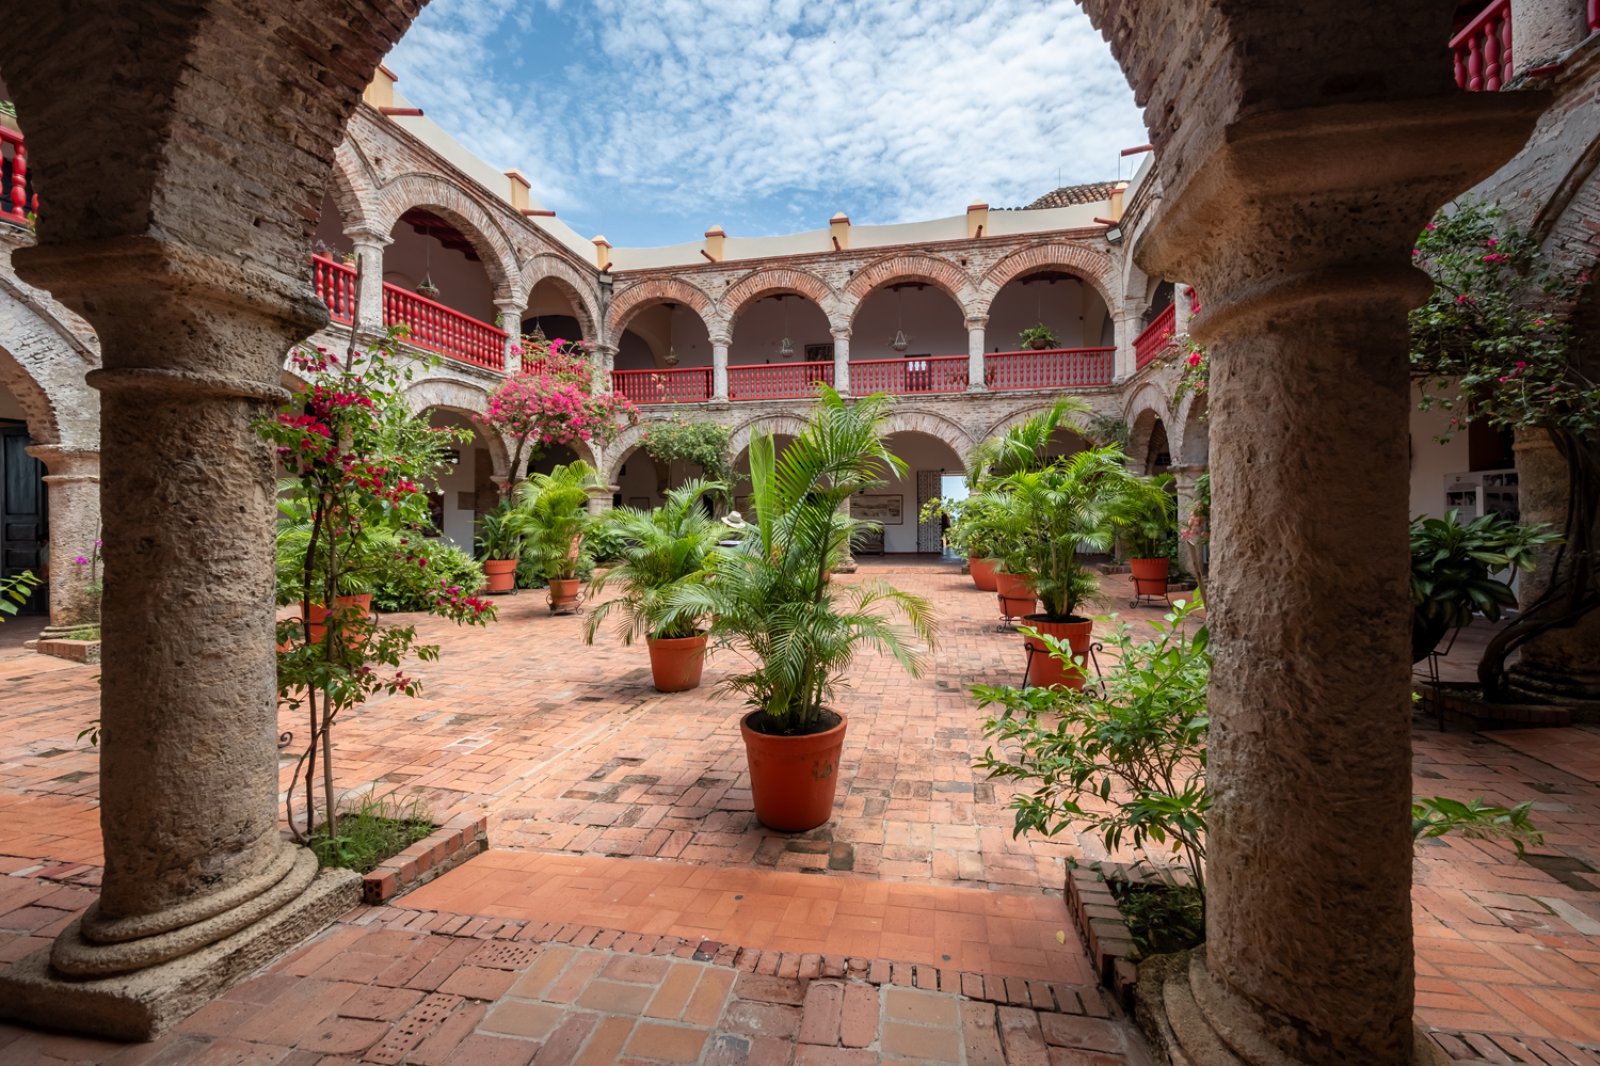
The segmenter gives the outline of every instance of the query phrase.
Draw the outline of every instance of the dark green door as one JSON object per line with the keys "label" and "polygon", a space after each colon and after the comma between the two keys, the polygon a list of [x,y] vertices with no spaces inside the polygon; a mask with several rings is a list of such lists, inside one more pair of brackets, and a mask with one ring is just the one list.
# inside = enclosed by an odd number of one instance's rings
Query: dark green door
{"label": "dark green door", "polygon": [[[25,427],[15,424],[0,423],[0,576],[11,576],[26,570],[41,574],[47,543],[47,503],[43,464],[24,451],[30,443]],[[20,610],[26,614],[44,613],[48,608],[47,590],[41,585]],[[69,560],[59,560],[58,564],[71,565]]]}

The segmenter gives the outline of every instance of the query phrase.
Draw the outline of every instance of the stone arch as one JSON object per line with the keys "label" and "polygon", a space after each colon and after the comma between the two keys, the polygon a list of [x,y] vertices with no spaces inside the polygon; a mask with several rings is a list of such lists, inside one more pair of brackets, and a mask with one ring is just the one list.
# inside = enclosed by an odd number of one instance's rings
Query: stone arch
{"label": "stone arch", "polygon": [[489,398],[488,393],[480,387],[449,378],[434,377],[421,380],[407,387],[403,396],[413,411],[420,416],[431,410],[444,410],[460,415],[470,423],[485,443],[490,454],[493,475],[504,476],[510,471],[510,450],[507,442],[500,432],[485,421]]}
{"label": "stone arch", "polygon": [[529,304],[534,287],[544,281],[551,281],[571,302],[583,333],[582,340],[598,342],[598,300],[593,277],[585,275],[564,258],[552,253],[539,253],[524,262],[521,271],[521,297],[524,308]]}
{"label": "stone arch", "polygon": [[1209,468],[1209,430],[1207,397],[1203,394],[1190,393],[1180,402],[1174,422],[1167,422],[1174,464],[1203,470]]}
{"label": "stone arch", "polygon": [[84,375],[100,363],[96,338],[86,325],[74,325],[64,317],[71,314],[38,293],[8,278],[0,280],[0,381],[16,398],[24,412],[30,438],[37,443],[86,450],[97,450],[99,438],[99,393],[87,384]]}
{"label": "stone arch", "polygon": [[1172,425],[1171,406],[1169,400],[1162,390],[1152,382],[1146,381],[1127,397],[1123,405],[1122,418],[1131,428],[1140,416],[1146,412],[1151,412],[1165,424]]}
{"label": "stone arch", "polygon": [[511,298],[521,291],[516,253],[505,233],[482,205],[459,185],[433,174],[409,173],[392,180],[382,189],[373,217],[373,228],[388,234],[408,209],[421,208],[436,213],[458,227],[477,253],[489,275],[496,299]]}
{"label": "stone arch", "polygon": [[922,281],[934,285],[953,299],[965,318],[980,313],[980,308],[986,305],[980,298],[970,276],[959,266],[945,259],[919,254],[899,254],[885,256],[870,263],[858,270],[845,287],[840,300],[842,317],[851,322],[870,293],[883,285],[896,281]]}
{"label": "stone arch", "polygon": [[[1051,410],[1054,405],[1053,401],[1044,403],[1031,404],[1014,410],[994,423],[978,440],[982,440],[1002,435],[1013,427],[1020,424],[1032,416]],[[1075,435],[1087,445],[1091,442],[1077,427],[1074,416],[1069,415],[1062,423],[1062,429]],[[1096,412],[1091,411],[1084,414],[1092,417]]]}
{"label": "stone arch", "polygon": [[372,230],[378,210],[368,167],[351,140],[347,137],[340,142],[335,152],[328,189],[340,214],[343,231]]}
{"label": "stone arch", "polygon": [[884,430],[885,434],[912,432],[919,433],[945,441],[953,450],[963,465],[967,462],[976,443],[965,427],[948,416],[924,409],[895,407],[890,409]]}
{"label": "stone arch", "polygon": [[831,327],[835,326],[838,318],[838,296],[828,284],[809,272],[792,268],[769,268],[747,275],[724,292],[718,301],[720,316],[730,333],[741,313],[752,303],[764,296],[779,292],[796,292],[817,304],[828,318]]}
{"label": "stone arch", "polygon": [[1111,314],[1115,315],[1120,302],[1115,298],[1116,266],[1109,254],[1076,243],[1063,241],[1046,241],[1030,245],[1007,255],[986,271],[978,287],[984,313],[988,313],[1000,291],[1007,283],[1036,269],[1054,267],[1066,270],[1084,279],[1094,288]]}
{"label": "stone arch", "polygon": [[735,461],[748,447],[751,439],[756,432],[765,431],[792,436],[797,436],[804,431],[808,423],[806,419],[797,415],[787,414],[767,414],[754,417],[736,427],[730,436],[729,446],[729,456]]}
{"label": "stone arch", "polygon": [[709,333],[716,335],[713,325],[721,321],[712,313],[713,301],[701,288],[679,279],[667,277],[653,277],[632,284],[613,297],[606,318],[605,342],[613,345],[617,344],[630,318],[641,310],[658,303],[675,302],[687,305],[706,325]]}

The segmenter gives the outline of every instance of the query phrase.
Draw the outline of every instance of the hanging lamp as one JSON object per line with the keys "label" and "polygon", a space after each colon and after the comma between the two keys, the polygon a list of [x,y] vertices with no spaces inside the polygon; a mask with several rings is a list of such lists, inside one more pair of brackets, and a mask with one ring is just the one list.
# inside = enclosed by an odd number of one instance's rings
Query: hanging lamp
{"label": "hanging lamp", "polygon": [[415,288],[417,293],[429,299],[436,299],[440,293],[440,289],[431,281],[431,245],[424,234],[425,268],[425,275],[423,281]]}
{"label": "hanging lamp", "polygon": [[903,299],[900,288],[896,286],[897,318],[897,329],[890,346],[896,353],[903,353],[909,348],[909,342],[903,330]]}
{"label": "hanging lamp", "polygon": [[786,294],[780,294],[777,298],[783,306],[784,328],[778,351],[779,358],[790,359],[795,355],[795,349],[789,334],[787,315],[787,306],[785,302]]}
{"label": "hanging lamp", "polygon": [[668,323],[668,334],[669,346],[663,361],[667,367],[675,367],[680,363],[680,358],[676,352],[673,342],[674,323],[676,304],[668,302],[667,306],[669,314]]}
{"label": "hanging lamp", "polygon": [[543,345],[547,343],[548,337],[542,329],[542,323],[540,319],[536,318],[535,330],[529,336],[529,341],[536,345]]}

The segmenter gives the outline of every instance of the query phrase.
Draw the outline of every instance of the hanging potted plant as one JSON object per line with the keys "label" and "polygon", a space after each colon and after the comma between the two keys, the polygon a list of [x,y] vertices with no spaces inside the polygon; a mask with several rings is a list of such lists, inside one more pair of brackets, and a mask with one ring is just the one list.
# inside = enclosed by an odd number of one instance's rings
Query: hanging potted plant
{"label": "hanging potted plant", "polygon": [[1040,350],[1054,349],[1057,345],[1056,338],[1051,328],[1041,323],[1023,330],[1019,335],[1019,342],[1023,349]]}
{"label": "hanging potted plant", "polygon": [[495,509],[485,514],[481,520],[477,541],[479,553],[487,580],[486,592],[490,594],[505,594],[514,592],[516,587],[516,572],[522,552],[526,526],[524,515],[508,501],[503,501]]}
{"label": "hanging potted plant", "polygon": [[617,616],[616,630],[626,646],[642,635],[647,642],[654,684],[659,692],[680,692],[700,685],[707,639],[707,618],[673,610],[667,605],[673,590],[686,583],[703,579],[726,527],[706,514],[701,498],[725,494],[726,484],[696,479],[668,492],[663,505],[648,512],[623,507],[608,513],[602,527],[624,542],[611,569],[591,580],[589,594],[595,598],[612,582],[622,585],[622,596],[599,603],[587,621],[586,642],[591,643],[602,622],[614,612]]}
{"label": "hanging potted plant", "polygon": [[598,484],[593,468],[580,460],[557,468],[550,474],[534,474],[519,486],[517,509],[520,523],[525,530],[524,554],[548,583],[550,607],[553,613],[571,613],[578,608],[580,600],[580,571],[584,562],[583,538],[590,521],[587,511],[588,489]]}
{"label": "hanging potted plant", "polygon": [[1173,482],[1171,475],[1163,474],[1148,478],[1137,478],[1130,484],[1121,504],[1111,515],[1112,526],[1128,555],[1135,596],[1166,596],[1171,560],[1168,550],[1175,537],[1175,502],[1169,487]]}
{"label": "hanging potted plant", "polygon": [[[756,816],[766,826],[784,832],[808,831],[831,816],[846,719],[829,704],[861,641],[893,656],[912,676],[920,675],[925,659],[909,645],[913,638],[931,649],[935,631],[927,601],[880,582],[829,583],[824,577],[865,523],[840,512],[852,494],[882,485],[881,475],[907,467],[886,448],[883,425],[889,400],[880,394],[846,403],[834,390],[823,385],[819,405],[808,424],[778,458],[771,433],[757,434],[749,449],[753,501],[760,525],[746,529],[742,547],[717,553],[707,581],[683,583],[670,592],[663,620],[711,617],[713,642],[744,654],[750,665],[724,679],[720,688],[744,694],[752,710],[741,720]],[[885,608],[900,612],[910,628],[894,625]]]}

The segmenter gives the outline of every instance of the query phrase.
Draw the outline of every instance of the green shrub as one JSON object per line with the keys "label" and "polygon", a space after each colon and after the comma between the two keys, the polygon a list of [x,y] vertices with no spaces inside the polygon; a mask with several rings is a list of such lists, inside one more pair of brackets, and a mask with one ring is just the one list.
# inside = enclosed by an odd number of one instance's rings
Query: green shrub
{"label": "green shrub", "polygon": [[430,813],[421,798],[404,801],[392,795],[379,798],[373,790],[341,811],[337,823],[339,835],[329,838],[325,822],[313,832],[308,842],[321,866],[350,869],[363,874],[377,867],[381,862],[431,834],[434,829]]}
{"label": "green shrub", "polygon": [[435,541],[430,548],[428,569],[423,570],[403,559],[393,560],[375,570],[372,588],[374,609],[385,613],[426,611],[432,608],[438,587],[459,586],[463,595],[473,595],[483,588],[486,581],[481,564],[465,552],[447,542]]}

